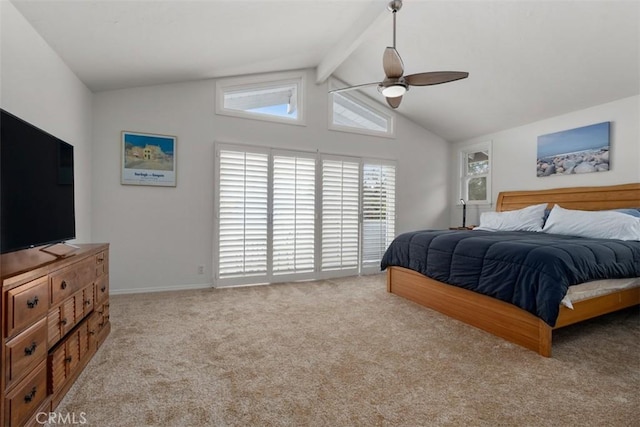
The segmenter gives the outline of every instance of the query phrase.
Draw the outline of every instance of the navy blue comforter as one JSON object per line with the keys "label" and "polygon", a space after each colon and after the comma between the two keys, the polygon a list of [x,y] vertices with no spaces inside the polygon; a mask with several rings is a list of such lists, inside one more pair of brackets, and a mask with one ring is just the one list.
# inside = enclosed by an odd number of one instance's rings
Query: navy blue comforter
{"label": "navy blue comforter", "polygon": [[594,280],[612,278],[640,277],[640,242],[583,238],[532,232],[506,232],[427,230],[405,233],[398,236],[392,243],[384,255],[381,264],[383,270],[390,266],[399,266],[411,269],[436,280],[478,292],[513,304],[526,310],[540,318],[551,326],[555,326],[561,301],[570,286]]}

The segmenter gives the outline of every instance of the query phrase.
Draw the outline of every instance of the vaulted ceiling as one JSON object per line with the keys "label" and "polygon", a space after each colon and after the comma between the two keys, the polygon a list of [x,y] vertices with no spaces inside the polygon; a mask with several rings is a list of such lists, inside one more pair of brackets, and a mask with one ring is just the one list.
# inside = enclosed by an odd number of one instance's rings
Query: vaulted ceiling
{"label": "vaulted ceiling", "polygon": [[[577,1],[406,0],[397,17],[397,48],[404,61],[406,74],[444,70],[469,71],[470,78],[437,86],[411,88],[397,111],[447,140],[457,141],[521,125],[640,93],[640,2],[631,0]],[[322,85],[331,74],[351,85],[379,81],[383,78],[382,59],[384,48],[392,44],[392,16],[386,9],[387,0],[202,0],[196,1],[10,0],[92,92],[147,85],[303,68],[317,68],[317,83]],[[384,100],[374,87],[362,91],[383,104]]]}

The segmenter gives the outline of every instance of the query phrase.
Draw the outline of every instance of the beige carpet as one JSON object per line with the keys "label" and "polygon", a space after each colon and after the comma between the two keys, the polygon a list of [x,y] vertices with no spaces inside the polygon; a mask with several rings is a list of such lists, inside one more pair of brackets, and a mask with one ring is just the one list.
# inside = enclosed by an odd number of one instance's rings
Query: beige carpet
{"label": "beige carpet", "polygon": [[637,426],[640,397],[640,317],[636,308],[558,331],[554,346],[554,358],[548,359],[386,292],[384,275],[326,281],[201,291],[112,296],[111,308],[112,333],[60,405],[57,412],[85,413],[89,426],[521,426]]}

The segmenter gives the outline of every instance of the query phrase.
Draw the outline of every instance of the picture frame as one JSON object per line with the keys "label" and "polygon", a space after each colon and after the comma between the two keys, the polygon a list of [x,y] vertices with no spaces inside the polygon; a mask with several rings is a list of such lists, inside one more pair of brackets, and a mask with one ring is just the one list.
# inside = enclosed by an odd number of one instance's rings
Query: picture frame
{"label": "picture frame", "polygon": [[610,132],[611,122],[603,122],[595,124],[539,136],[537,148],[537,177],[578,174],[610,171]]}
{"label": "picture frame", "polygon": [[177,137],[173,136],[138,132],[122,131],[121,136],[121,185],[140,185],[155,186],[176,187],[176,161]]}

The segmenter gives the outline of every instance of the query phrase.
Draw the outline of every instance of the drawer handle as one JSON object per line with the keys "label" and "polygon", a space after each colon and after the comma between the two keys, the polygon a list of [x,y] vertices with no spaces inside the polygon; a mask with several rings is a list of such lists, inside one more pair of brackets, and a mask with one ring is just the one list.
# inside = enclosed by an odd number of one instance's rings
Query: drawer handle
{"label": "drawer handle", "polygon": [[28,403],[32,401],[36,394],[37,390],[38,389],[34,386],[30,392],[30,393],[24,396],[24,399],[25,403]]}
{"label": "drawer handle", "polygon": [[64,326],[65,325],[67,324],[67,319],[65,318],[63,319],[62,319],[60,323]]}
{"label": "drawer handle", "polygon": [[85,300],[85,304],[87,305],[91,305],[91,300],[87,299],[89,300]]}
{"label": "drawer handle", "polygon": [[27,299],[26,305],[27,303],[27,307],[31,309],[36,307],[39,301],[39,299],[37,295],[32,298],[28,300]]}
{"label": "drawer handle", "polygon": [[95,330],[90,330],[89,333],[91,335],[95,335],[96,331],[95,333]]}
{"label": "drawer handle", "polygon": [[28,356],[32,355],[35,351],[37,347],[37,346],[36,342],[32,342],[32,344],[24,349],[25,355]]}
{"label": "drawer handle", "polygon": [[72,356],[69,356],[64,359],[66,363],[70,363],[73,359]]}
{"label": "drawer handle", "polygon": [[61,289],[64,290],[67,288],[67,284],[65,280],[64,279],[61,283]]}
{"label": "drawer handle", "polygon": [[105,323],[103,319],[103,322],[101,322],[97,325],[100,327],[103,327],[104,323]]}
{"label": "drawer handle", "polygon": [[105,292],[106,288],[106,286],[104,285],[100,288],[101,292]]}

